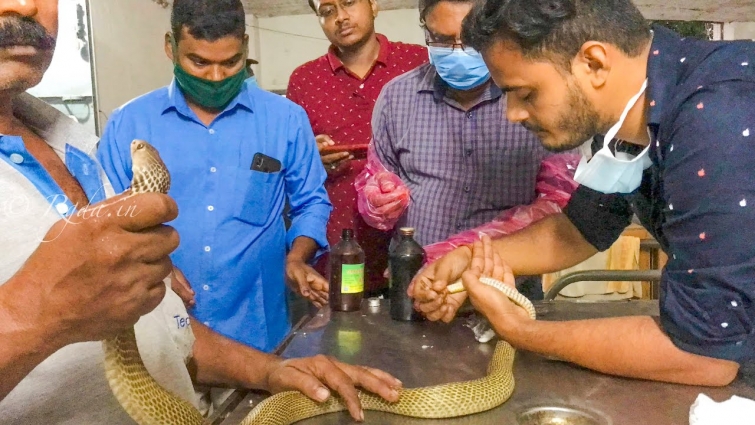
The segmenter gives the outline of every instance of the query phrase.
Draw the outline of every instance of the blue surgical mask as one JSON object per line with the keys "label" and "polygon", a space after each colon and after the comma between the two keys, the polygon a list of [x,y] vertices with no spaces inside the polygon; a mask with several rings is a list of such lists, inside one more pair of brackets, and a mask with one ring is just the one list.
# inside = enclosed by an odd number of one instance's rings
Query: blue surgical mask
{"label": "blue surgical mask", "polygon": [[621,193],[625,194],[630,193],[637,189],[641,184],[644,170],[653,165],[648,153],[650,145],[646,147],[640,154],[634,157],[622,152],[613,153],[608,146],[621,128],[629,112],[646,89],[647,85],[646,79],[639,92],[629,100],[618,122],[605,134],[604,145],[588,162],[587,157],[583,156],[574,175],[574,180],[584,186],[605,194]]}
{"label": "blue surgical mask", "polygon": [[490,77],[490,73],[481,56],[478,52],[467,46],[464,51],[459,48],[445,47],[438,47],[428,46],[430,62],[435,68],[441,78],[451,87],[458,90],[470,90],[478,87],[488,81]]}

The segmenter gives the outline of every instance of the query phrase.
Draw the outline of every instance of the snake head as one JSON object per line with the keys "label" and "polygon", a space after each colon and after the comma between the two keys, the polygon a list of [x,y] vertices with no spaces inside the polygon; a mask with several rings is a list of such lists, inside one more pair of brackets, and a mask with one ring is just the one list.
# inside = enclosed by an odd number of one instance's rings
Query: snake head
{"label": "snake head", "polygon": [[132,186],[134,193],[151,192],[158,192],[167,193],[170,187],[170,176],[168,171],[157,150],[145,140],[134,139],[131,144],[132,173],[133,173]]}
{"label": "snake head", "polygon": [[164,164],[157,150],[147,142],[143,140],[136,139],[131,142],[131,155],[134,168],[135,167],[143,167],[153,163],[164,167]]}
{"label": "snake head", "polygon": [[153,154],[158,156],[156,157],[159,158],[159,154],[158,154],[156,149],[147,142],[143,140],[136,139],[131,142],[131,152],[132,158],[136,159],[145,155],[149,156],[149,155]]}

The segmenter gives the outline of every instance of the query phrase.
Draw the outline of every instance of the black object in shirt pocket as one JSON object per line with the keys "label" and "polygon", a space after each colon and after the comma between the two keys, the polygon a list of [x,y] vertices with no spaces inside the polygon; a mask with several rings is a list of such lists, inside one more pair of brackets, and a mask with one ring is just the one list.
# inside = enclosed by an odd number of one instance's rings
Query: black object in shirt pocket
{"label": "black object in shirt pocket", "polygon": [[252,163],[250,167],[251,170],[266,173],[273,173],[281,171],[281,162],[276,159],[261,153],[256,153],[253,158]]}

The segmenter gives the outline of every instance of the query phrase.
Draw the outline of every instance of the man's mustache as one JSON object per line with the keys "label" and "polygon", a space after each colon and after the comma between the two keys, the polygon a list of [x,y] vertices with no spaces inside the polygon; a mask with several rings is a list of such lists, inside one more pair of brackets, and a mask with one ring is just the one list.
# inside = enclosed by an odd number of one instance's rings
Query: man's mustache
{"label": "man's mustache", "polygon": [[33,19],[26,17],[7,17],[0,19],[0,48],[4,48],[20,46],[27,46],[36,48],[42,50],[49,50],[55,47],[56,41],[54,37],[48,33],[46,29]]}

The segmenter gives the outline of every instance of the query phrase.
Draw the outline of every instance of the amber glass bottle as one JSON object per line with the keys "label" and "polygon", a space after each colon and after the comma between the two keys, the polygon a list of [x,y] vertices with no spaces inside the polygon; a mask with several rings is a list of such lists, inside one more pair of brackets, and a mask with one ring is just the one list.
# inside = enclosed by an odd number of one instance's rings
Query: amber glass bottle
{"label": "amber glass bottle", "polygon": [[348,312],[359,311],[364,294],[364,275],[365,255],[358,243],[353,238],[353,229],[343,229],[341,242],[334,246],[330,254],[329,267],[330,305],[332,310]]}

